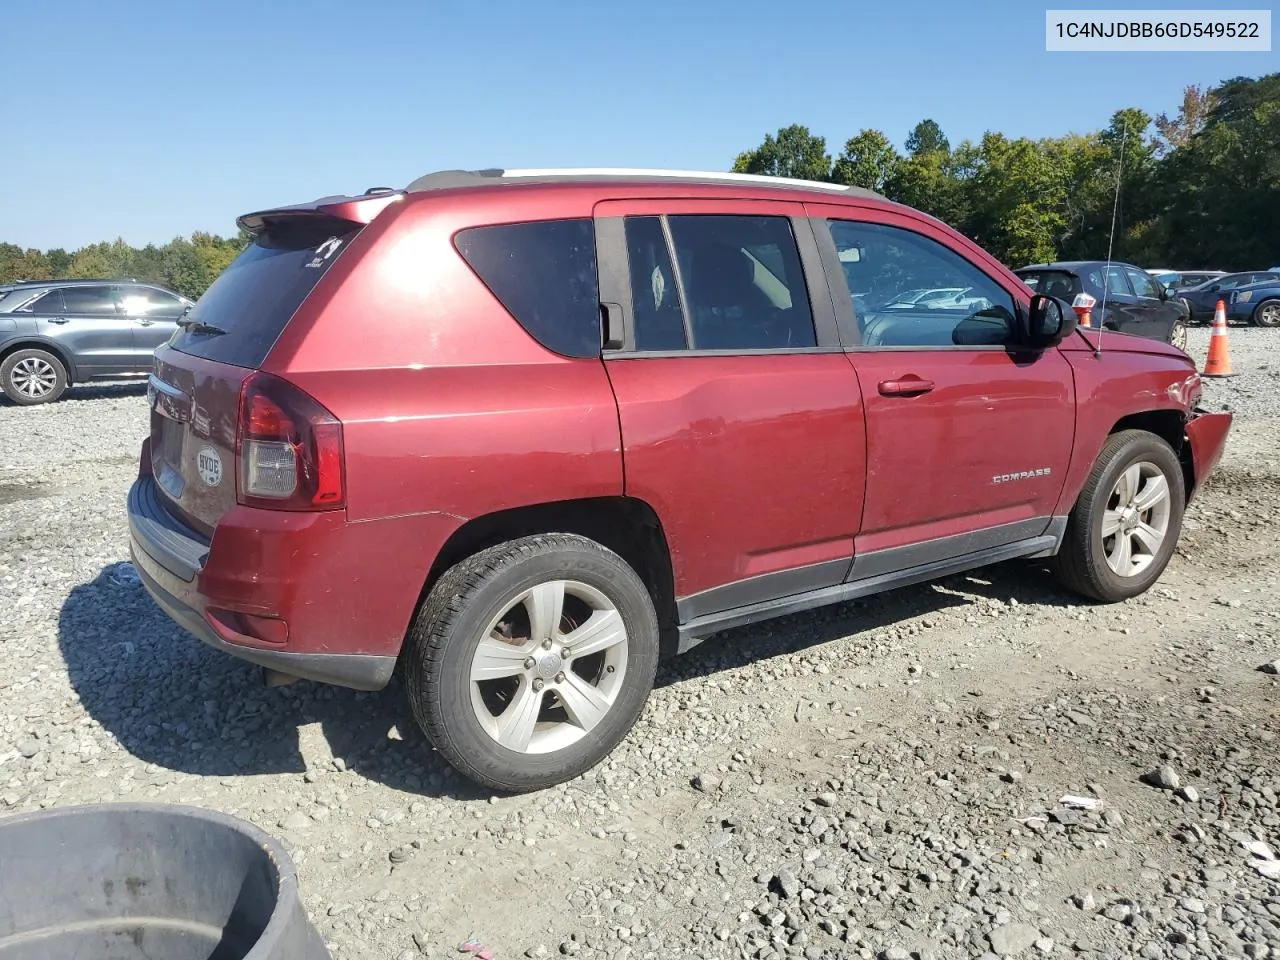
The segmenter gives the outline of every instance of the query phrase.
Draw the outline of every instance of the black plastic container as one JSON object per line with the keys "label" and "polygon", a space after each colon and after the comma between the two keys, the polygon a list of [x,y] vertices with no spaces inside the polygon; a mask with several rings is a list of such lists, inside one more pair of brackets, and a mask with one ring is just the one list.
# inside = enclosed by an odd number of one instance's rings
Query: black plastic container
{"label": "black plastic container", "polygon": [[0,960],[328,960],[329,954],[301,905],[293,863],[280,843],[247,822],[202,808],[157,804],[109,804],[61,808],[0,819]]}

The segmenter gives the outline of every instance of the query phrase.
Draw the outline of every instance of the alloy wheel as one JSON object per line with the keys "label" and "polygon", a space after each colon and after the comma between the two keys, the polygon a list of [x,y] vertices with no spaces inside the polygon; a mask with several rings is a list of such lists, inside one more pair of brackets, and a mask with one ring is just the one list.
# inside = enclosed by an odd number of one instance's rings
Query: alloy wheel
{"label": "alloy wheel", "polygon": [[1151,565],[1160,552],[1168,533],[1171,514],[1170,486],[1162,470],[1154,463],[1141,461],[1126,468],[1119,476],[1108,499],[1100,530],[1103,550],[1109,567],[1120,577],[1138,576]]}
{"label": "alloy wheel", "polygon": [[11,382],[18,392],[31,399],[40,399],[50,394],[55,388],[57,381],[57,373],[51,364],[39,357],[26,357],[15,364],[10,373]]}

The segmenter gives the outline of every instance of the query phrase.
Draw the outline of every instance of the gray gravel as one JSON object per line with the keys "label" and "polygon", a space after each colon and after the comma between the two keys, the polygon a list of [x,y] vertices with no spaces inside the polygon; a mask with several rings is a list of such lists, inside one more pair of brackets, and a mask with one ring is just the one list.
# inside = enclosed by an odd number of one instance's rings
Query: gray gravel
{"label": "gray gravel", "polygon": [[[1231,330],[1235,378],[1208,383],[1206,401],[1240,416],[1219,476],[1189,513],[1183,543],[1163,581],[1145,597],[1109,608],[1079,604],[1033,564],[1011,564],[722,635],[666,667],[642,721],[613,757],[580,780],[537,795],[499,799],[480,794],[434,755],[407,714],[399,687],[373,696],[307,684],[265,689],[255,671],[184,636],[145,598],[129,565],[121,510],[147,420],[140,388],[77,391],[53,407],[0,407],[0,700],[0,814],[90,801],[143,799],[198,803],[243,816],[286,840],[298,861],[306,906],[337,958],[442,957],[476,934],[502,957],[910,958],[1013,957],[1280,958],[1279,677],[1259,668],[1280,660],[1280,579],[1277,385],[1270,365],[1280,331]],[[1207,332],[1193,330],[1191,350],[1201,360]],[[1083,808],[1062,803],[1064,796],[1097,799]]]}

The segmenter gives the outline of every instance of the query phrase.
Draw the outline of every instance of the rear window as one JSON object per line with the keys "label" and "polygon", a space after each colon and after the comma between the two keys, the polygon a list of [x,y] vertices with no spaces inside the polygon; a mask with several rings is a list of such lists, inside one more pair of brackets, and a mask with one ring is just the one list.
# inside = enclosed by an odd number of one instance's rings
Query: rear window
{"label": "rear window", "polygon": [[270,229],[262,234],[214,281],[192,308],[186,319],[224,332],[201,331],[198,326],[177,330],[169,344],[176,349],[193,356],[250,368],[259,367],[300,305],[358,232],[359,226],[341,221],[322,220]]}
{"label": "rear window", "polygon": [[569,357],[598,357],[601,351],[600,311],[594,229],[591,219],[567,219],[470,228],[459,232],[454,240],[459,253],[498,300],[533,338],[549,350]]}
{"label": "rear window", "polygon": [[1071,300],[1081,289],[1078,277],[1064,271],[1019,271],[1018,276],[1037,294],[1057,297],[1061,299]]}

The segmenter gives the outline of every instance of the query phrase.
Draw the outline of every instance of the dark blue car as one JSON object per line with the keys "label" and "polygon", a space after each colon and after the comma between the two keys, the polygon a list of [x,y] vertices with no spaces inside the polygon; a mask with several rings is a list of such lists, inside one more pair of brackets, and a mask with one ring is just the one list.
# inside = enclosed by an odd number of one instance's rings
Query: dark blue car
{"label": "dark blue car", "polygon": [[1227,305],[1227,322],[1248,323],[1263,327],[1280,327],[1280,277],[1274,279],[1241,287],[1231,292],[1230,301]]}

